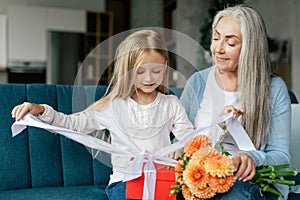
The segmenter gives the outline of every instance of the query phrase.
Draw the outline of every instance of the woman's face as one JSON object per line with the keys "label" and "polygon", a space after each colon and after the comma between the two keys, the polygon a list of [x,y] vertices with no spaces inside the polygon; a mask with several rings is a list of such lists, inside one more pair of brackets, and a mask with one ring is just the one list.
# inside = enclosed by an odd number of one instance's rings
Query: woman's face
{"label": "woman's face", "polygon": [[163,80],[167,62],[165,58],[159,53],[153,50],[150,50],[146,55],[137,69],[136,74],[135,85],[139,92],[146,93],[151,93],[155,91],[157,87],[161,84]]}
{"label": "woman's face", "polygon": [[213,33],[213,37],[210,49],[212,53],[213,59],[215,64],[218,69],[224,72],[237,72],[239,57],[242,45],[242,39],[240,31],[240,25],[237,19],[233,17],[224,17],[219,20]]}

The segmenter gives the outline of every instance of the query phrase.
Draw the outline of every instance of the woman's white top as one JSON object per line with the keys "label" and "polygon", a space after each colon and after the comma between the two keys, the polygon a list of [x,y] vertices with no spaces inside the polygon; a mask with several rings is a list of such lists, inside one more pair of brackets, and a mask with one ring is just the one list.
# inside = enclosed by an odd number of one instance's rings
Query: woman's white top
{"label": "woman's white top", "polygon": [[[238,100],[239,92],[227,92],[221,89],[216,80],[215,73],[215,66],[214,69],[209,72],[206,85],[210,86],[205,88],[203,95],[203,99],[201,102],[194,120],[195,128],[198,129],[205,126],[210,123],[217,118],[220,114],[224,112],[225,106],[232,105],[239,108]],[[225,131],[218,125],[214,125],[210,127],[210,128],[203,132],[203,134],[207,135],[211,140],[214,146],[219,149],[221,141],[225,149],[233,155],[239,152],[239,150],[234,140],[229,133]]]}
{"label": "woman's white top", "polygon": [[[45,105],[45,112],[39,118],[43,121],[50,124],[78,131],[84,133],[90,133],[96,130],[109,129],[111,137],[111,144],[119,148],[135,153],[143,152],[145,150],[153,153],[166,146],[171,144],[170,137],[171,131],[179,141],[181,138],[194,131],[193,125],[189,120],[184,109],[176,96],[172,95],[166,95],[159,93],[152,103],[145,105],[141,105],[130,98],[123,99],[121,98],[116,98],[97,111],[84,111],[69,115],[58,112],[49,106]],[[111,160],[113,168],[113,173],[111,176],[110,183],[123,180],[123,173],[132,157],[121,157],[116,155],[112,155]]]}

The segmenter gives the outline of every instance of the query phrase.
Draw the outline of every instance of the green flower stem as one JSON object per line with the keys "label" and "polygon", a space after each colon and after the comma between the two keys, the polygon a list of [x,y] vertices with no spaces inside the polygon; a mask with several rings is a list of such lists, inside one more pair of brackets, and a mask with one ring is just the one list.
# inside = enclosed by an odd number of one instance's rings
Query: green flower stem
{"label": "green flower stem", "polygon": [[273,173],[277,176],[275,177],[284,176],[296,176],[297,175],[297,171],[283,171],[281,172],[275,172]]}
{"label": "green flower stem", "polygon": [[288,168],[290,168],[290,164],[285,164],[281,165],[275,165],[273,166],[275,170],[283,169]]}
{"label": "green flower stem", "polygon": [[265,177],[274,178],[284,176],[296,176],[297,174],[297,172],[295,171],[285,171],[281,172],[277,172],[265,173],[260,173],[260,177]]}
{"label": "green flower stem", "polygon": [[268,185],[263,185],[265,186],[261,187],[261,190],[264,192],[269,192],[279,196],[282,196],[282,193],[277,190],[273,188]]}
{"label": "green flower stem", "polygon": [[268,177],[273,179],[277,177],[276,176],[274,172],[270,172],[272,173],[267,173],[263,174],[265,173],[260,173],[260,177]]}
{"label": "green flower stem", "polygon": [[182,185],[180,184],[178,185],[173,185],[171,186],[172,190],[170,191],[170,195],[176,194],[180,192],[181,190]]}
{"label": "green flower stem", "polygon": [[257,173],[273,172],[276,170],[288,168],[290,167],[290,164],[284,164],[282,165],[276,165],[264,167],[258,167],[257,169]]}
{"label": "green flower stem", "polygon": [[261,191],[268,192],[281,196],[282,194],[277,190],[269,185],[270,184],[282,184],[291,186],[295,185],[295,181],[291,180],[286,180],[280,179],[280,177],[291,176],[296,176],[297,172],[293,170],[291,171],[277,171],[275,170],[287,169],[285,168],[290,168],[290,164],[284,164],[284,165],[264,166],[260,166],[256,168],[256,174],[254,178],[253,179],[254,183],[255,183],[260,187]]}
{"label": "green flower stem", "polygon": [[270,184],[275,184],[273,183],[278,184],[282,184],[291,186],[295,185],[295,181],[291,180],[274,179],[273,179],[261,178],[261,181],[264,181]]}

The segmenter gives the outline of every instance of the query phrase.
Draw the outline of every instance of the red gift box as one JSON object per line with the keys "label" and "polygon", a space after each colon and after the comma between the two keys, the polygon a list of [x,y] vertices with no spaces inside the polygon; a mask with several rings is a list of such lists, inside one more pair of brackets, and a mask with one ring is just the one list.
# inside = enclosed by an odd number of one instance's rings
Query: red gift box
{"label": "red gift box", "polygon": [[[155,197],[154,195],[155,200],[176,200],[176,195],[170,195],[171,187],[173,185],[177,185],[177,183],[175,179],[174,171],[174,167],[171,167],[171,169],[168,169],[168,166],[163,165],[155,164],[156,170],[156,180],[155,193]],[[142,199],[143,195],[144,179],[144,172],[140,177],[126,182],[126,199]]]}

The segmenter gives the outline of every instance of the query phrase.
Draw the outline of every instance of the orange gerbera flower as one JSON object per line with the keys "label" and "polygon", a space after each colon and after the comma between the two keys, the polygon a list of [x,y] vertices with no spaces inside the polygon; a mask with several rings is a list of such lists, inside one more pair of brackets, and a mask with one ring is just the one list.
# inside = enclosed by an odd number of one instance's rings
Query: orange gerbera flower
{"label": "orange gerbera flower", "polygon": [[183,172],[183,180],[186,185],[190,188],[195,188],[193,187],[200,188],[200,189],[206,187],[208,183],[208,175],[207,175],[204,167],[203,166],[196,163],[190,162],[186,167],[184,171]]}
{"label": "orange gerbera flower", "polygon": [[182,185],[182,194],[185,199],[186,200],[195,200],[194,196],[193,195],[189,189],[186,185]]}
{"label": "orange gerbera flower", "polygon": [[175,177],[177,181],[181,184],[183,183],[182,177],[183,167],[184,167],[183,160],[179,160],[177,163],[177,165],[175,167]]}
{"label": "orange gerbera flower", "polygon": [[232,176],[234,172],[234,165],[232,159],[226,156],[219,155],[215,155],[217,156],[214,156],[209,159],[205,160],[205,162],[204,166],[207,172],[208,173],[212,176],[224,177],[227,176]]}
{"label": "orange gerbera flower", "polygon": [[179,183],[179,187],[183,195],[186,200],[199,200],[208,199],[214,197],[218,193],[223,193],[228,191],[233,185],[235,181],[234,176],[234,165],[232,159],[226,156],[220,155],[217,149],[212,147],[211,143],[208,137],[203,135],[199,135],[194,138],[190,141],[185,149],[186,153],[178,162],[175,168],[175,174],[176,178]]}
{"label": "orange gerbera flower", "polygon": [[233,185],[235,181],[234,176],[219,177],[215,177],[211,176],[209,178],[209,184],[212,189],[217,193],[224,193],[228,191]]}
{"label": "orange gerbera flower", "polygon": [[210,157],[215,157],[213,156],[219,155],[218,150],[216,148],[210,147],[205,147],[203,148],[198,150],[194,152],[191,158],[191,161],[189,162],[197,162],[199,164],[203,165],[206,159],[210,159]]}
{"label": "orange gerbera flower", "polygon": [[191,189],[192,194],[199,199],[207,199],[211,198],[217,194],[211,189],[213,188],[209,187],[206,187],[204,188],[195,190]]}
{"label": "orange gerbera flower", "polygon": [[212,145],[212,144],[208,137],[204,135],[199,135],[197,136],[196,136],[189,141],[185,149],[186,155],[187,157],[191,157],[194,152],[202,148],[207,147],[211,147]]}

